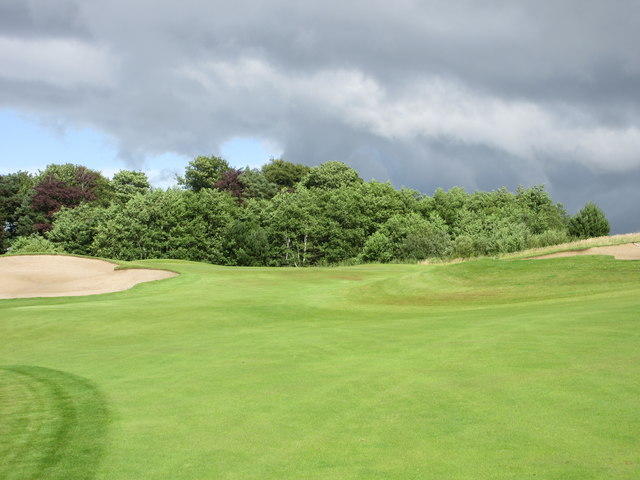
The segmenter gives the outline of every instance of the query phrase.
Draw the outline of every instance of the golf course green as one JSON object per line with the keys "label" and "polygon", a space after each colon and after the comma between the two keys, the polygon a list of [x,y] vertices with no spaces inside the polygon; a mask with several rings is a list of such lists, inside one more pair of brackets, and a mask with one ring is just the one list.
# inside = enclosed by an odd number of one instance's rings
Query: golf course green
{"label": "golf course green", "polygon": [[640,479],[640,261],[621,261],[603,255],[541,260],[481,260],[439,265],[371,265],[307,269],[223,267],[183,261],[147,261],[125,264],[178,271],[178,277],[138,285],[124,292],[88,296],[0,300],[0,480],[305,479]]}

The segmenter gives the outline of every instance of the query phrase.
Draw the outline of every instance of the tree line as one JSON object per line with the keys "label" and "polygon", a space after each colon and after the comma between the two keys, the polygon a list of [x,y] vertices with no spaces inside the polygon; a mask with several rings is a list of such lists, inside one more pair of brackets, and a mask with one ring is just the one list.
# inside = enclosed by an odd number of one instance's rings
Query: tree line
{"label": "tree line", "polygon": [[610,226],[603,212],[591,202],[572,217],[561,204],[553,202],[544,186],[520,187],[513,193],[504,188],[493,191],[469,193],[458,187],[436,190],[432,197],[412,189],[395,189],[389,182],[363,181],[355,170],[342,162],[332,161],[313,167],[274,158],[260,169],[234,169],[221,157],[200,155],[189,163],[183,175],[177,177],[178,186],[166,189],[152,188],[143,172],[121,170],[110,179],[82,165],[52,164],[36,175],[21,171],[0,176],[0,232],[0,252],[61,252],[126,260],[153,258],[172,258],[242,266],[303,266],[366,262],[404,262],[425,259],[493,255],[566,242],[571,239],[607,235]]}

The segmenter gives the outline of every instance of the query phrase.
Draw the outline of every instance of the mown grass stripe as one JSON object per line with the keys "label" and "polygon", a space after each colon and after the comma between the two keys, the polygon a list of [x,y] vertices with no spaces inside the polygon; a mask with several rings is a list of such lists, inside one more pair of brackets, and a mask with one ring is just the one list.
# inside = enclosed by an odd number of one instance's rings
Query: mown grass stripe
{"label": "mown grass stripe", "polygon": [[40,395],[40,390],[34,387],[30,378],[2,368],[0,372],[0,418],[2,418],[2,435],[0,439],[0,456],[3,460],[0,466],[0,475],[4,478],[8,478],[9,474],[22,478],[30,478],[27,457],[38,453],[38,449],[34,447],[42,423],[40,418],[45,406]]}
{"label": "mown grass stripe", "polygon": [[[93,478],[102,453],[107,428],[108,414],[104,398],[95,386],[83,378],[56,370],[33,366],[6,366],[0,368],[4,374],[0,383],[4,408],[1,414],[4,435],[9,443],[0,449],[0,478],[8,480],[74,480]],[[22,395],[25,389],[30,393]],[[23,411],[16,411],[16,406]]]}

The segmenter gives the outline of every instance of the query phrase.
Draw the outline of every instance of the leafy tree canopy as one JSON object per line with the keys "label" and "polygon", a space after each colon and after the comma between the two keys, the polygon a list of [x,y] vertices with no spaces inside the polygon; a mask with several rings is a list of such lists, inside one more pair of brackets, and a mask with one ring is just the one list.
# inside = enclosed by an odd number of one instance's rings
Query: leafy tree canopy
{"label": "leafy tree canopy", "polygon": [[334,161],[328,161],[319,166],[311,168],[309,172],[300,182],[304,187],[309,188],[334,189],[352,185],[358,184],[363,182],[355,170],[342,162]]}
{"label": "leafy tree canopy", "polygon": [[243,197],[247,199],[255,198],[256,199],[270,199],[278,192],[278,185],[268,180],[267,176],[260,170],[247,167],[242,172],[239,179],[243,186],[244,186]]}
{"label": "leafy tree canopy", "polygon": [[262,167],[262,172],[267,180],[268,181],[280,188],[291,189],[307,175],[311,168],[305,165],[297,164],[280,159],[271,159],[270,162]]}
{"label": "leafy tree canopy", "polygon": [[113,206],[109,208],[105,208],[98,206],[93,206],[85,203],[75,208],[62,207],[54,216],[53,229],[46,234],[47,238],[66,252],[75,254],[88,255],[94,254],[93,247],[93,242],[96,235],[104,226],[107,220],[112,217],[117,209]]}
{"label": "leafy tree canopy", "polygon": [[217,156],[212,155],[210,156],[199,156],[190,162],[186,168],[184,177],[177,176],[178,184],[183,186],[187,189],[197,192],[204,188],[214,188],[214,186],[222,177],[225,172],[231,169],[227,161]]}
{"label": "leafy tree canopy", "polygon": [[574,216],[569,220],[569,234],[574,237],[581,238],[589,238],[609,235],[610,230],[610,226],[603,211],[593,203],[589,202]]}
{"label": "leafy tree canopy", "polygon": [[106,206],[110,201],[112,197],[111,185],[108,179],[99,172],[88,168],[84,166],[69,163],[65,164],[50,164],[44,170],[39,172],[36,181],[37,186],[54,178],[60,185],[64,184],[68,187],[76,189],[81,192],[83,196],[98,204]]}
{"label": "leafy tree canopy", "polygon": [[155,190],[146,195],[137,195],[125,204],[114,204],[111,211],[101,223],[93,239],[90,249],[93,255],[126,260],[153,258],[170,258],[185,259],[215,263],[224,263],[223,248],[223,234],[233,217],[233,212],[238,208],[237,204],[229,194],[213,189],[205,188],[197,192],[175,189]]}
{"label": "leafy tree canopy", "polygon": [[144,194],[149,192],[152,189],[147,176],[144,172],[125,170],[120,170],[119,172],[115,173],[111,181],[115,199],[121,203],[125,203],[137,194]]}
{"label": "leafy tree canopy", "polygon": [[18,227],[23,214],[24,207],[30,206],[32,197],[34,193],[33,188],[35,181],[34,177],[28,172],[21,171],[4,175],[0,175],[0,219],[1,217],[0,227],[3,226],[2,233],[5,237],[11,237],[17,233]]}

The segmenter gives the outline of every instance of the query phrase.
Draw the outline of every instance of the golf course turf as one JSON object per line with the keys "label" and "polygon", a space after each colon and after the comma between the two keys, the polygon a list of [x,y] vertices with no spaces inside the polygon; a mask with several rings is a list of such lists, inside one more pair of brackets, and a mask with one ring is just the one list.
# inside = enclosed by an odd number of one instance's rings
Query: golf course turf
{"label": "golf course turf", "polygon": [[541,260],[480,260],[444,265],[369,265],[333,268],[234,268],[171,260],[135,262],[139,266],[181,272],[178,277],[138,285],[127,291],[94,296],[0,300],[0,479],[280,479],[640,479],[640,261],[623,261],[600,255]]}

